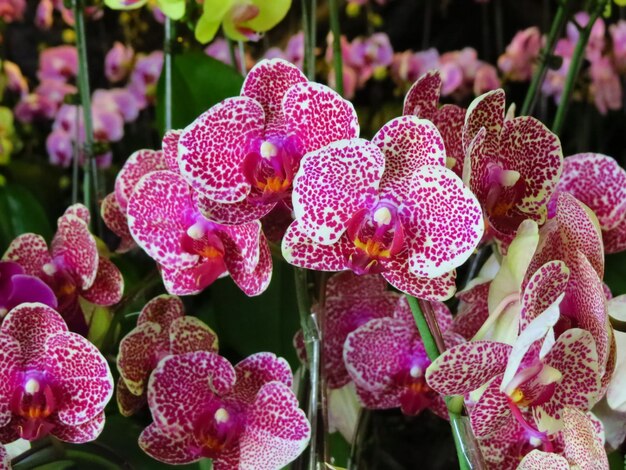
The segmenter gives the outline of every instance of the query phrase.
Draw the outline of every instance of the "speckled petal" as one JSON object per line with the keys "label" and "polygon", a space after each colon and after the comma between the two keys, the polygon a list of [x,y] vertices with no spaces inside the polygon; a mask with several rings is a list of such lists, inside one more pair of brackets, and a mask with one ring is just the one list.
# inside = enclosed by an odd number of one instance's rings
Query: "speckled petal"
{"label": "speckled petal", "polygon": [[13,390],[13,378],[19,371],[22,365],[20,344],[18,340],[2,332],[0,335],[0,427],[7,425],[11,419],[12,413],[10,409],[10,401]]}
{"label": "speckled petal", "polygon": [[429,386],[443,395],[463,395],[479,388],[495,376],[503,373],[506,367],[507,361],[512,349],[511,345],[503,343],[483,341],[476,341],[462,344],[447,350],[428,367],[426,374],[426,379]]}
{"label": "speckled petal", "polygon": [[27,233],[18,236],[11,242],[7,250],[4,254],[2,259],[16,262],[24,268],[25,273],[31,275],[39,277],[42,273],[42,267],[46,264],[52,261],[45,239],[39,235],[31,233]]}
{"label": "speckled petal", "polygon": [[521,300],[520,330],[526,328],[531,321],[552,305],[559,296],[564,293],[568,283],[570,271],[564,262],[560,261],[551,261],[540,267],[532,276],[525,286]]}
{"label": "speckled petal", "polygon": [[[185,269],[168,268],[164,266],[160,267],[163,283],[167,292],[174,295],[191,295],[198,294],[211,284],[218,278],[228,274],[226,270],[220,273],[217,273],[209,260],[201,260],[200,263],[193,267]],[[219,269],[224,268],[222,264]]]}
{"label": "speckled petal", "polygon": [[53,435],[62,441],[77,444],[81,444],[95,440],[100,434],[104,428],[105,422],[105,416],[104,412],[101,412],[92,419],[84,423],[77,425],[69,425],[62,423],[57,423],[51,433]]}
{"label": "speckled petal", "polygon": [[175,319],[171,324],[169,331],[169,349],[171,354],[183,354],[183,353],[203,350],[217,353],[218,349],[218,338],[215,332],[207,325],[198,318],[191,316],[186,316]]}
{"label": "speckled petal", "polygon": [[465,155],[462,142],[462,133],[465,120],[466,110],[458,106],[450,104],[446,104],[440,108],[432,120],[439,131],[444,142],[446,153],[446,165],[460,177],[462,178]]}
{"label": "speckled petal", "polygon": [[470,143],[482,128],[486,129],[485,141],[487,146],[491,149],[495,149],[499,143],[499,135],[504,123],[505,113],[505,92],[501,89],[497,89],[484,94],[474,99],[468,108],[466,116],[462,139],[464,149],[468,149]]}
{"label": "speckled petal", "polygon": [[488,438],[497,433],[502,432],[502,428],[508,425],[512,417],[508,402],[507,396],[500,390],[500,383],[502,379],[502,373],[491,379],[481,396],[472,408],[470,414],[472,429],[476,437],[481,438]]}
{"label": "speckled petal", "polygon": [[605,250],[606,253],[609,254],[620,252],[626,250],[626,217],[622,222],[613,229],[603,233],[603,238]]}
{"label": "speckled petal", "polygon": [[337,243],[330,245],[321,245],[311,240],[304,232],[301,228],[300,224],[296,219],[288,228],[283,238],[281,246],[283,256],[286,261],[293,265],[319,271],[342,271],[347,269],[347,254],[351,249],[351,245],[346,236],[340,238]]}
{"label": "speckled petal", "polygon": [[524,457],[517,468],[517,470],[570,470],[570,466],[566,458],[558,454],[550,453],[535,449]]}
{"label": "speckled petal", "polygon": [[456,273],[454,270],[446,273],[441,276],[433,278],[420,277],[416,275],[410,270],[408,260],[405,253],[403,257],[401,253],[385,263],[386,270],[381,275],[394,287],[404,293],[426,300],[436,300],[443,301],[448,299],[453,296],[456,289],[455,281]]}
{"label": "speckled petal", "polygon": [[101,216],[106,226],[116,235],[121,239],[116,250],[119,253],[124,253],[136,246],[129,229],[126,214],[121,208],[114,193],[109,193],[103,200],[101,206]]}
{"label": "speckled petal", "polygon": [[285,124],[282,106],[283,99],[288,90],[294,85],[308,82],[303,73],[294,65],[282,59],[267,59],[259,62],[249,71],[247,75],[241,91],[241,95],[254,99],[263,107],[268,125],[271,129],[275,129]]}
{"label": "speckled petal", "polygon": [[168,168],[162,151],[158,151],[146,149],[136,151],[128,157],[122,168],[118,174],[115,181],[115,195],[118,203],[122,210],[126,210],[127,206],[136,186],[142,177],[150,172],[169,169]]}
{"label": "speckled petal", "polygon": [[286,93],[282,104],[285,118],[287,134],[294,134],[298,137],[302,146],[302,153],[314,151],[339,140],[357,138],[360,132],[357,115],[352,104],[348,101],[343,99],[339,94],[327,86],[312,82],[307,82],[292,86]]}
{"label": "speckled petal", "polygon": [[307,154],[303,159],[299,170],[294,180],[293,203],[295,216],[301,228],[314,242],[326,245],[336,243],[345,231],[349,220],[358,210],[369,207],[376,196],[385,165],[384,156],[378,147],[362,138],[335,142],[317,151]]}
{"label": "speckled petal", "polygon": [[231,392],[231,396],[244,403],[251,404],[255,399],[260,389],[267,383],[277,381],[291,388],[293,381],[293,376],[289,365],[285,359],[278,357],[274,353],[264,352],[254,354],[246,358],[235,365],[235,369],[237,376],[237,381]]}
{"label": "speckled petal", "polygon": [[231,261],[238,263],[239,268],[249,272],[255,269],[260,259],[260,253],[264,244],[268,245],[261,228],[261,224],[258,220],[249,223],[231,226],[222,226],[216,229],[216,234],[220,239],[224,245],[225,250],[224,259],[230,270]]}
{"label": "speckled petal", "polygon": [[611,157],[595,153],[581,153],[564,158],[563,173],[556,190],[569,192],[593,210],[603,230],[612,230],[626,218],[626,171]]}
{"label": "speckled petal", "polygon": [[563,410],[563,418],[564,424],[562,432],[564,444],[563,455],[573,464],[577,465],[579,469],[592,470],[609,470],[609,464],[607,456],[603,443],[604,439],[599,437],[592,421],[587,414],[578,409],[568,407]]}
{"label": "speckled petal", "polygon": [[265,116],[262,106],[253,99],[245,97],[236,97],[227,99],[209,109],[183,130],[178,143],[178,161],[181,174],[195,189],[218,202],[230,203],[243,200],[250,192],[250,184],[246,179],[240,167],[247,153],[249,142],[254,138],[262,135],[265,124]]}
{"label": "speckled petal", "polygon": [[412,115],[431,120],[437,111],[439,100],[442,81],[439,71],[435,70],[426,73],[416,80],[407,93],[404,100],[403,111],[403,115]]}
{"label": "speckled petal", "polygon": [[547,402],[534,408],[534,413],[539,429],[552,434],[562,427],[563,407],[572,407],[587,411],[597,401],[600,384],[600,378],[598,371],[597,353],[592,335],[588,331],[575,328],[566,331],[559,337],[551,350],[545,358],[545,363],[561,372],[562,376],[555,389],[554,393]]}
{"label": "speckled petal", "polygon": [[186,232],[187,228],[184,218],[185,212],[193,210],[194,206],[192,191],[181,176],[168,171],[160,171],[151,173],[142,178],[136,187],[128,207],[128,222],[130,231],[138,245],[142,247],[151,257],[161,264],[171,268],[183,269],[194,266],[198,260],[198,255],[190,254],[183,250],[180,239]]}
{"label": "speckled petal", "polygon": [[47,339],[45,345],[45,351],[47,358],[47,369],[56,380],[56,386],[59,391],[58,414],[59,420],[65,424],[72,425],[83,424],[93,419],[102,412],[112,396],[114,387],[112,375],[107,362],[98,349],[85,338],[77,334],[68,332],[55,335]]}
{"label": "speckled petal", "polygon": [[258,262],[255,267],[251,270],[246,269],[247,260],[243,252],[239,251],[240,247],[235,246],[232,239],[223,242],[226,250],[225,261],[229,273],[233,280],[244,293],[249,296],[254,296],[259,295],[265,291],[271,282],[273,262],[269,246],[265,238],[262,234],[259,240],[259,255]]}
{"label": "speckled petal", "polygon": [[253,204],[247,199],[233,203],[222,203],[216,202],[207,197],[202,195],[198,195],[198,207],[201,212],[206,218],[219,224],[232,225],[245,224],[253,222],[265,216],[272,210],[275,205],[270,203],[266,204]]}
{"label": "speckled petal", "polygon": [[122,298],[124,287],[124,280],[120,271],[115,264],[106,258],[102,257],[99,258],[97,275],[93,284],[89,289],[81,293],[81,296],[90,302],[100,306],[111,306],[118,303]]}
{"label": "speckled petal", "polygon": [[359,298],[366,297],[378,299],[381,296],[391,295],[391,297],[397,301],[399,295],[388,290],[387,284],[380,275],[372,274],[360,276],[348,271],[331,276],[326,285],[326,295],[327,301],[334,297],[355,297]]}
{"label": "speckled petal", "polygon": [[180,298],[173,295],[164,294],[153,298],[143,307],[137,320],[137,325],[147,322],[154,322],[160,324],[164,329],[168,329],[175,319],[184,316],[184,306]]}
{"label": "speckled petal", "polygon": [[170,130],[165,133],[162,142],[162,149],[163,155],[167,168],[171,171],[176,173],[179,171],[178,160],[178,143],[183,130]]}
{"label": "speckled petal", "polygon": [[158,426],[170,428],[177,433],[192,433],[194,419],[204,410],[207,401],[214,395],[222,395],[228,393],[234,385],[236,378],[235,370],[227,360],[215,353],[204,351],[197,351],[167,357],[160,361],[150,378],[148,386],[148,401],[154,422]]}
{"label": "speckled petal", "polygon": [[118,405],[118,409],[121,415],[125,417],[129,417],[135,414],[147,404],[147,398],[145,393],[139,396],[135,395],[129,391],[122,377],[120,377],[116,385],[116,400]]}
{"label": "speckled petal", "polygon": [[392,197],[399,204],[408,198],[414,184],[413,176],[419,168],[429,165],[445,167],[446,159],[444,144],[438,130],[431,122],[412,116],[403,116],[387,122],[376,134],[372,139],[372,143],[378,146],[385,156],[385,170],[380,183],[381,194]]}
{"label": "speckled petal", "polygon": [[257,470],[272,470],[281,468],[296,458],[307,447],[310,436],[310,426],[303,411],[299,409],[297,399],[289,387],[281,382],[269,382],[262,387],[249,411],[246,429],[240,440],[240,468],[253,468]]}
{"label": "speckled petal", "polygon": [[184,464],[194,462],[201,459],[201,448],[197,445],[191,432],[186,433],[166,428],[162,429],[154,423],[145,428],[139,437],[139,447],[151,457],[159,461],[174,465]]}
{"label": "speckled petal", "polygon": [[79,286],[84,290],[89,289],[93,284],[97,274],[99,254],[97,249],[96,242],[87,225],[82,219],[74,215],[70,214],[61,216],[58,220],[58,228],[51,245],[51,253],[54,258],[62,258],[65,264],[65,269],[74,274],[76,280]]}
{"label": "speckled petal", "polygon": [[89,211],[89,209],[82,204],[77,203],[70,206],[65,210],[64,215],[73,215],[83,220],[86,224],[90,224],[91,217]]}
{"label": "speckled petal", "polygon": [[10,470],[11,468],[11,459],[7,452],[5,448],[1,443],[0,446],[0,469],[5,470]]}
{"label": "speckled petal", "polygon": [[400,209],[406,240],[409,251],[409,269],[418,276],[432,278],[444,275],[462,264],[469,258],[480,241],[484,231],[484,226],[481,207],[473,194],[452,171],[444,167],[425,166],[418,169],[412,181],[412,189]]}
{"label": "speckled petal", "polygon": [[465,339],[470,340],[478,331],[489,316],[488,304],[487,300],[491,282],[486,282],[474,286],[472,289],[458,293],[457,296],[461,301],[458,308],[457,314],[454,319],[453,331],[463,336]]}
{"label": "speckled petal", "polygon": [[155,365],[155,360],[159,354],[169,352],[169,341],[167,330],[156,323],[145,321],[129,332],[120,342],[117,363],[118,370],[129,391],[135,395],[141,395],[144,391],[150,374]]}

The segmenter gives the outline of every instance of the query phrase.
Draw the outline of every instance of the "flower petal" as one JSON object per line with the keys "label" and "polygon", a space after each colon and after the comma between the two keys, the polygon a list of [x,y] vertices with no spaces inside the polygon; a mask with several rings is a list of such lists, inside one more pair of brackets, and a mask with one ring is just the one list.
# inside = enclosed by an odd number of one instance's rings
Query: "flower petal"
{"label": "flower petal", "polygon": [[99,259],[97,275],[93,284],[89,289],[81,293],[81,296],[92,303],[101,306],[111,306],[118,303],[122,298],[124,287],[124,280],[122,275],[117,266],[108,259],[101,256]]}
{"label": "flower petal", "polygon": [[192,433],[178,432],[178,429],[161,428],[154,423],[144,429],[139,438],[138,442],[141,449],[151,457],[159,461],[173,465],[177,465],[189,463],[197,461],[202,458],[201,449],[196,443]]}
{"label": "flower petal", "polygon": [[245,270],[246,259],[242,258],[242,254],[235,255],[234,252],[239,249],[225,242],[226,255],[225,260],[229,272],[233,280],[244,293],[249,296],[254,296],[259,295],[265,291],[270,283],[272,275],[272,258],[268,243],[263,235],[259,242],[259,259],[257,264],[252,271]]}
{"label": "flower petal", "polygon": [[169,341],[167,330],[157,323],[149,322],[143,322],[127,334],[120,342],[117,363],[118,370],[128,390],[133,394],[137,396],[141,395],[144,391],[150,374],[155,365],[155,360],[159,354],[169,352]]}
{"label": "flower petal", "polygon": [[295,216],[301,228],[314,242],[326,245],[336,243],[345,231],[349,220],[357,211],[370,205],[378,191],[379,183],[383,173],[385,164],[383,155],[379,148],[364,139],[352,139],[335,142],[319,150],[307,154],[303,159],[299,170],[294,180],[293,203]]}
{"label": "flower petal", "polygon": [[563,418],[564,424],[562,432],[564,447],[563,454],[569,461],[582,469],[609,469],[609,464],[606,452],[604,448],[603,439],[599,437],[593,423],[588,415],[579,409],[566,407],[563,411]]}
{"label": "flower petal", "polygon": [[167,170],[168,168],[163,152],[149,149],[143,149],[136,151],[128,157],[122,168],[118,174],[115,181],[115,195],[120,208],[125,211],[137,184],[143,176],[154,171]]}
{"label": "flower petal", "polygon": [[137,320],[137,325],[147,322],[154,322],[159,324],[162,328],[167,330],[174,320],[184,315],[184,306],[180,298],[173,295],[162,294],[152,299],[143,307]]}
{"label": "flower petal", "polygon": [[116,235],[120,238],[120,242],[116,250],[119,253],[124,253],[135,247],[135,243],[130,233],[127,220],[126,213],[121,208],[114,193],[109,193],[103,200],[101,206],[101,216],[106,226]]}
{"label": "flower petal", "polygon": [[506,394],[500,391],[500,385],[502,378],[501,373],[490,380],[486,388],[478,400],[472,408],[470,415],[471,423],[475,436],[481,439],[491,437],[493,434],[501,432],[502,428],[508,424],[512,418],[511,412]]}
{"label": "flower petal", "polygon": [[330,245],[325,245],[319,244],[310,239],[303,231],[300,224],[296,219],[288,228],[282,240],[281,248],[284,259],[289,263],[293,265],[319,271],[342,271],[347,269],[346,262],[350,248],[350,243],[346,237],[341,237],[337,243]]}
{"label": "flower petal", "polygon": [[517,470],[570,470],[570,465],[567,459],[560,455],[542,451],[538,449],[534,449],[524,457],[517,468]]}
{"label": "flower petal", "polygon": [[19,373],[19,370],[22,365],[21,356],[22,355],[19,341],[3,332],[0,335],[0,428],[6,425],[11,421],[12,413],[10,409],[10,402],[13,390],[13,379],[15,375]]}
{"label": "flower petal", "polygon": [[615,253],[626,250],[626,217],[617,227],[613,229],[603,233],[603,238],[605,250],[606,253],[609,254]]}
{"label": "flower petal", "polygon": [[165,133],[162,142],[162,149],[163,159],[166,165],[166,168],[173,172],[178,173],[179,172],[178,159],[178,142],[183,131],[179,129],[177,130],[170,130]]}
{"label": "flower petal", "polygon": [[90,222],[91,217],[88,209],[82,204],[78,203],[70,206],[65,210],[64,215],[70,214],[76,216],[82,220],[88,225]]}
{"label": "flower petal", "polygon": [[466,110],[458,106],[450,104],[446,104],[440,108],[433,118],[432,121],[439,131],[444,142],[446,153],[446,165],[460,177],[463,177],[463,168],[465,156],[462,141],[462,133],[465,120]]}
{"label": "flower petal", "polygon": [[191,186],[217,202],[230,203],[241,201],[247,196],[250,190],[250,185],[240,167],[247,153],[249,142],[254,138],[262,135],[265,125],[265,116],[262,106],[253,99],[245,97],[236,97],[227,99],[209,109],[183,130],[178,143],[178,161],[181,174]]}
{"label": "flower petal", "polygon": [[407,93],[404,100],[403,111],[403,115],[412,115],[431,120],[436,113],[439,101],[441,86],[442,82],[440,74],[438,70],[434,70],[426,73],[417,79]]}
{"label": "flower petal", "polygon": [[499,135],[504,123],[505,113],[505,92],[501,89],[497,89],[484,94],[474,99],[467,110],[463,132],[463,148],[468,149],[470,143],[479,132],[481,128],[486,128],[486,133],[485,137],[486,145],[491,149],[495,149],[499,142]]}
{"label": "flower petal", "polygon": [[433,301],[434,300],[444,301],[453,296],[456,289],[455,281],[456,273],[454,270],[446,273],[441,276],[432,278],[420,277],[413,273],[409,266],[408,260],[406,256],[397,255],[386,262],[385,265],[386,270],[382,274],[386,281],[400,291],[421,299]]}
{"label": "flower petal", "polygon": [[101,412],[92,419],[84,423],[77,425],[68,425],[61,422],[56,424],[51,433],[53,435],[62,441],[77,444],[81,444],[95,440],[100,434],[104,428],[105,422],[105,416],[104,412]]}
{"label": "flower petal", "polygon": [[135,414],[147,404],[147,399],[145,393],[139,396],[134,394],[129,391],[122,377],[119,377],[116,387],[116,398],[120,414],[125,417],[129,417]]}
{"label": "flower petal", "polygon": [[272,353],[267,352],[263,353],[256,353],[242,360],[234,367],[237,374],[237,380],[230,395],[234,397],[239,401],[249,404],[253,403],[258,393],[265,384],[276,381],[291,387],[293,382],[293,376],[289,365],[285,359],[278,357]]}
{"label": "flower petal", "polygon": [[172,323],[169,330],[169,342],[171,354],[182,354],[188,352],[203,350],[217,353],[218,349],[218,338],[215,332],[208,326],[198,318],[190,316],[186,316],[175,319]]}
{"label": "flower petal", "polygon": [[198,195],[198,207],[202,214],[208,219],[220,224],[230,225],[247,224],[258,220],[268,214],[274,208],[274,204],[253,204],[247,199],[233,203],[222,203],[216,202],[206,196]]}
{"label": "flower petal", "polygon": [[167,292],[174,295],[191,295],[199,293],[218,278],[228,275],[223,262],[216,263],[209,259],[205,259],[192,268],[184,269],[169,268],[162,266],[160,268],[164,285]]}
{"label": "flower petal", "polygon": [[564,262],[560,261],[551,261],[540,267],[532,276],[526,285],[521,300],[521,312],[519,329],[522,330],[526,328],[530,322],[551,306],[560,295],[564,293],[569,281],[570,270]]}

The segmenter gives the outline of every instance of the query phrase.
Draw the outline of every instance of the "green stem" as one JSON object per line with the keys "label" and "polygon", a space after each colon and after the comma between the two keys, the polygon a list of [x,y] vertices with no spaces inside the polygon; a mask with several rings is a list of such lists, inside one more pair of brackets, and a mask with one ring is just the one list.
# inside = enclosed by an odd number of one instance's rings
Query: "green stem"
{"label": "green stem", "polygon": [[315,51],[317,30],[316,25],[317,27],[317,0],[311,0],[311,5],[309,21],[308,32],[309,37],[308,40],[308,49],[307,53],[308,57],[307,62],[307,76],[311,81],[315,80],[316,63],[315,58]]}
{"label": "green stem", "polygon": [[519,115],[530,115],[533,111],[537,94],[548,70],[548,63],[553,55],[556,44],[561,31],[567,19],[568,13],[569,0],[564,0],[559,3],[558,8],[552,23],[545,47],[541,53],[541,58],[537,68],[535,70],[521,110]]}
{"label": "green stem", "polygon": [[[462,412],[463,404],[462,397],[446,397],[445,401],[450,419],[460,470],[467,470],[475,468],[474,463],[468,459],[466,449],[471,448],[473,449],[477,447],[468,444],[465,433],[458,432],[464,427]],[[418,300],[411,296],[406,296],[412,312],[423,343],[428,356],[431,361],[436,360],[442,352],[437,344],[438,342],[429,326],[429,322],[425,316]]]}
{"label": "green stem", "polygon": [[301,20],[304,39],[304,54],[303,67],[308,78],[312,81],[312,76],[310,75],[311,69],[310,63],[311,61],[311,55],[310,48],[311,50],[310,29],[310,22],[308,10],[307,5],[307,0],[301,0],[301,9],[302,15]]}
{"label": "green stem", "polygon": [[175,26],[173,21],[167,16],[165,20],[164,43],[164,88],[164,127],[165,133],[172,128],[172,69],[174,28]]}
{"label": "green stem", "polygon": [[76,44],[78,56],[78,83],[84,123],[85,133],[85,142],[83,151],[85,155],[85,170],[83,178],[83,198],[85,206],[91,211],[93,210],[92,203],[92,185],[97,195],[97,166],[93,155],[94,139],[91,106],[91,96],[89,82],[85,27],[83,9],[83,0],[73,0],[72,4],[75,20],[76,40]]}
{"label": "green stem", "polygon": [[333,65],[335,76],[335,88],[340,95],[343,95],[343,68],[341,48],[341,31],[339,21],[339,12],[337,0],[329,0],[330,26],[333,37]]}
{"label": "green stem", "polygon": [[241,75],[244,77],[247,75],[246,61],[245,52],[245,46],[243,41],[238,41],[239,60],[240,60],[239,66]]}
{"label": "green stem", "polygon": [[574,86],[582,65],[586,46],[590,36],[593,25],[603,11],[607,0],[597,0],[594,8],[590,14],[589,20],[586,26],[580,33],[571,61],[567,74],[566,79],[560,101],[552,127],[552,132],[559,135],[564,123]]}

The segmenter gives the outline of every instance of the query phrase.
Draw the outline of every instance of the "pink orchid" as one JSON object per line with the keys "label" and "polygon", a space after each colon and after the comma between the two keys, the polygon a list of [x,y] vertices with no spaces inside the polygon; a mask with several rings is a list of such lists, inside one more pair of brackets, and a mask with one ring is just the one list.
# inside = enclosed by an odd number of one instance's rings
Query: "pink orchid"
{"label": "pink orchid", "polygon": [[35,15],[35,25],[40,29],[47,30],[52,27],[53,21],[54,4],[52,0],[40,0],[37,7]]}
{"label": "pink orchid", "polygon": [[303,70],[304,52],[304,33],[301,31],[291,37],[288,41],[284,51],[277,47],[274,47],[267,50],[263,57],[265,59],[282,59],[295,65],[301,70]]}
{"label": "pink orchid", "polygon": [[590,86],[590,90],[593,96],[595,106],[601,114],[605,115],[610,110],[618,110],[622,108],[622,87],[620,78],[612,63],[608,57],[602,57],[591,63],[590,72],[592,82]]}
{"label": "pink orchid", "polygon": [[366,38],[358,37],[353,40],[349,50],[349,55],[347,58],[347,64],[357,70],[358,80],[359,87],[363,87],[370,78],[384,78],[387,68],[391,65],[393,58],[393,50],[388,36],[384,33],[376,33]]}
{"label": "pink orchid", "polygon": [[133,58],[134,60],[134,49],[129,46],[127,47],[119,41],[116,41],[105,57],[105,75],[110,82],[115,83],[122,81],[127,77],[131,69]]}
{"label": "pink orchid", "polygon": [[3,0],[0,4],[0,17],[4,23],[11,23],[18,20],[22,20],[24,13],[26,9],[26,0]]}
{"label": "pink orchid", "polygon": [[74,155],[74,145],[72,135],[62,130],[54,130],[46,137],[46,149],[51,164],[67,168],[71,165]]}
{"label": "pink orchid", "polygon": [[496,68],[492,64],[483,63],[478,68],[475,75],[473,87],[473,93],[477,96],[482,94],[499,88],[501,84]]}
{"label": "pink orchid", "polygon": [[610,26],[609,29],[612,41],[612,45],[613,59],[618,70],[622,73],[626,70],[626,21],[621,19],[618,22]]}
{"label": "pink orchid", "polygon": [[[136,120],[139,114],[139,105],[136,100],[134,95],[128,90],[124,88],[114,88],[106,90],[102,89],[95,90],[92,96],[92,105],[97,112],[104,113],[115,113],[122,117],[124,122],[131,122]],[[115,135],[119,135],[118,127],[116,125],[116,130]],[[113,133],[109,130],[108,135]]]}
{"label": "pink orchid", "polygon": [[338,139],[356,137],[359,131],[356,114],[351,104],[327,87],[308,81],[298,68],[282,60],[262,60],[249,72],[244,83],[241,96],[224,100],[200,116],[182,132],[178,146],[178,161],[182,176],[199,193],[198,204],[203,214],[209,219],[226,224],[249,223],[267,214],[279,203],[290,197],[292,182],[304,154],[322,147]]}
{"label": "pink orchid", "polygon": [[505,96],[503,90],[495,90],[475,99],[468,109],[463,132],[463,147],[467,154],[463,170],[463,179],[479,200],[492,233],[501,242],[507,245],[522,220],[529,218],[542,225],[547,215],[546,204],[555,188],[562,170],[562,152],[559,138],[537,119],[526,116],[505,118]]}
{"label": "pink orchid", "polygon": [[0,261],[0,322],[11,309],[25,302],[38,302],[49,306],[53,308],[57,308],[57,299],[52,290],[42,281],[36,277],[24,274],[24,270],[19,264],[9,261]]}
{"label": "pink orchid", "polygon": [[293,205],[296,218],[285,234],[282,245],[283,257],[292,264],[311,269],[330,271],[352,270],[358,274],[379,273],[393,286],[416,297],[436,300],[449,298],[454,290],[455,268],[467,260],[483,235],[483,222],[478,202],[457,176],[445,167],[445,150],[441,136],[432,123],[412,116],[404,116],[388,122],[374,137],[372,142],[361,139],[342,140],[306,155],[294,180]]}
{"label": "pink orchid", "polygon": [[18,65],[10,61],[6,60],[3,63],[3,70],[6,75],[7,81],[6,87],[13,92],[17,93],[21,96],[25,96],[28,92],[29,89],[27,81],[23,74]]}
{"label": "pink orchid", "polygon": [[538,27],[531,27],[518,32],[507,47],[505,53],[498,58],[498,67],[503,73],[507,79],[514,81],[526,81],[530,80],[534,67],[534,63],[538,59],[542,43],[542,37]]}
{"label": "pink orchid", "polygon": [[154,422],[141,433],[139,440],[140,447],[154,458],[170,464],[190,463],[205,457],[213,459],[213,468],[220,470],[236,468],[253,468],[261,470],[278,470],[296,458],[307,446],[310,435],[310,426],[291,389],[292,375],[287,362],[269,353],[259,353],[246,358],[234,367],[225,359],[213,352],[199,351],[165,357],[152,373],[148,386],[148,401]]}
{"label": "pink orchid", "polygon": [[[447,417],[447,411],[442,397],[427,385],[424,376],[430,362],[406,299],[402,299],[397,305],[393,316],[373,319],[359,327],[348,335],[343,350],[343,356],[348,373],[355,384],[358,395],[365,408],[384,409],[399,407],[405,415],[417,415],[426,408],[430,408],[440,416]],[[452,316],[444,303],[436,302],[432,304],[440,328],[444,335],[452,323]],[[453,334],[445,336],[449,345],[464,342],[463,338]],[[378,354],[371,354],[375,350]]]}
{"label": "pink orchid", "polygon": [[0,468],[6,469],[7,470],[11,469],[11,459],[5,447],[1,444],[0,445]]}
{"label": "pink orchid", "polygon": [[53,309],[41,303],[25,303],[15,308],[9,313],[0,327],[1,361],[0,371],[2,392],[0,396],[0,442],[5,443],[21,438],[31,441],[50,434],[64,441],[78,443],[90,441],[96,438],[104,427],[104,409],[113,392],[113,380],[107,362],[95,346],[78,334],[68,332],[67,327],[60,315]]}
{"label": "pink orchid", "polygon": [[[616,360],[615,369],[606,393],[606,401],[609,409],[620,414],[620,421],[623,423],[626,411],[626,389],[625,385],[626,377],[626,333],[619,331],[614,332],[616,343]],[[609,316],[622,322],[626,317],[626,295],[621,295],[608,301]],[[626,436],[622,436],[616,447],[618,447]]]}
{"label": "pink orchid", "polygon": [[196,317],[184,316],[184,306],[178,297],[161,295],[148,302],[141,311],[137,320],[137,326],[121,340],[117,360],[117,365],[120,376],[117,386],[116,393],[119,408],[122,415],[130,416],[140,409],[146,402],[146,389],[149,377],[161,359],[169,355],[202,350],[212,352],[217,352],[218,339],[215,333],[206,325]]}
{"label": "pink orchid", "polygon": [[138,104],[140,109],[144,109],[154,98],[156,94],[156,88],[163,64],[163,51],[155,51],[147,55],[142,55],[138,54],[130,79],[128,86],[128,90],[133,94]]}
{"label": "pink orchid", "polygon": [[571,194],[590,208],[597,217],[602,233],[605,253],[614,253],[626,249],[626,172],[613,158],[601,154],[589,153],[581,153],[565,158],[562,177],[558,183],[552,202],[556,202],[558,192],[566,192]]}
{"label": "pink orchid", "polygon": [[463,175],[464,154],[462,141],[462,132],[465,120],[466,109],[449,103],[438,108],[440,93],[442,86],[442,78],[440,73],[433,71],[422,75],[412,86],[405,97],[403,115],[412,115],[432,121],[441,134],[446,149],[446,166],[454,171],[459,176]]}
{"label": "pink orchid", "polygon": [[181,175],[167,170],[149,173],[136,184],[128,203],[127,212],[129,229],[137,244],[161,265],[161,271],[166,290],[172,294],[185,295],[198,293],[223,275],[230,274],[234,282],[249,296],[259,295],[266,289],[271,279],[272,267],[271,255],[259,221],[250,222],[246,224],[227,226],[210,221],[201,215],[196,201],[198,196]]}
{"label": "pink orchid", "polygon": [[36,120],[41,119],[52,119],[57,111],[58,106],[48,98],[38,93],[31,93],[21,97],[14,110],[15,117],[22,123],[31,123]]}
{"label": "pink orchid", "polygon": [[409,50],[399,53],[394,54],[393,60],[391,66],[391,74],[393,79],[400,85],[407,83],[412,84],[422,76],[431,70],[440,68],[440,56],[436,49],[432,48],[427,50],[415,53]]}
{"label": "pink orchid", "polygon": [[120,302],[124,284],[122,276],[117,267],[105,257],[99,255],[95,239],[88,229],[89,213],[84,206],[77,204],[68,208],[58,220],[58,228],[49,250],[44,238],[39,235],[31,233],[22,234],[12,241],[2,259],[13,261],[21,265],[27,274],[38,277],[51,287],[58,299],[59,310],[72,330],[87,335],[88,325],[81,304],[83,300],[99,306],[110,306]]}
{"label": "pink orchid", "polygon": [[[585,51],[585,57],[592,63],[600,58],[604,49],[606,29],[604,21],[600,18],[598,18],[592,27],[590,36]],[[589,21],[589,14],[585,12],[579,12],[574,15],[577,25],[572,22],[568,23],[566,28],[567,36],[571,43],[575,44],[578,40],[580,34],[578,29],[578,25],[584,28]]]}
{"label": "pink orchid", "polygon": [[38,76],[40,80],[54,80],[67,81],[77,76],[78,68],[78,56],[75,46],[58,46],[49,48],[43,50],[40,55]]}

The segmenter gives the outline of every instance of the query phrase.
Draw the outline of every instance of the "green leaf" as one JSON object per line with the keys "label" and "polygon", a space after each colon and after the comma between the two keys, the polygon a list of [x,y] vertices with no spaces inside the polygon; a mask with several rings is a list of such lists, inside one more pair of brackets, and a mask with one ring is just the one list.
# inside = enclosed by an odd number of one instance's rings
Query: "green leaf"
{"label": "green leaf", "polygon": [[605,270],[604,280],[611,290],[612,294],[615,296],[626,294],[626,251],[619,253],[606,255],[605,261],[606,265]]}
{"label": "green leaf", "polygon": [[[203,112],[226,98],[239,95],[244,78],[233,68],[208,56],[201,51],[190,51],[173,56],[172,75],[172,125],[174,129],[184,128]],[[164,72],[158,84],[158,97],[156,109],[159,132],[164,133]]]}
{"label": "green leaf", "polygon": [[20,185],[13,183],[8,183],[4,186],[0,187],[0,243],[2,248],[6,248],[11,241],[18,235],[28,232],[38,233],[49,241],[53,233],[51,227],[44,210],[41,205],[37,200],[27,189]]}

